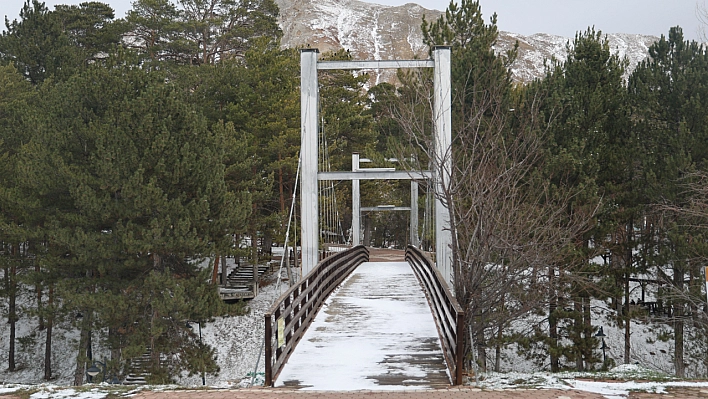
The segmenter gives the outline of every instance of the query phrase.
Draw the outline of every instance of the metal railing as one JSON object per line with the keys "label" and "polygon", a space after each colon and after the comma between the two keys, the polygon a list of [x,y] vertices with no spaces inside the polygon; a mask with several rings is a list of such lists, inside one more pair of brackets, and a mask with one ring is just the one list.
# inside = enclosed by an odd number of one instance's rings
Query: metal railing
{"label": "metal railing", "polygon": [[463,339],[464,319],[464,313],[439,271],[427,255],[417,248],[409,245],[406,251],[406,260],[412,267],[426,294],[437,328],[441,341],[444,356],[449,370],[453,386],[462,384],[464,345]]}
{"label": "metal railing", "polygon": [[337,253],[322,260],[303,278],[280,297],[272,307],[265,313],[265,386],[273,386],[279,373],[328,296],[355,268],[369,259],[369,251],[363,246],[358,246],[343,252]]}

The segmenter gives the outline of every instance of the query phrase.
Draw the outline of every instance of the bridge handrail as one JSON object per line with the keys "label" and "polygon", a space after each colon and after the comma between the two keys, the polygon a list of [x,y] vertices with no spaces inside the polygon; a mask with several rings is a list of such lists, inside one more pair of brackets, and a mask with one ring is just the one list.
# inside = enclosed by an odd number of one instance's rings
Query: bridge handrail
{"label": "bridge handrail", "polygon": [[[343,252],[337,253],[322,260],[303,278],[277,299],[275,303],[265,314],[265,386],[273,386],[278,375],[288,358],[318,312],[323,303],[334,289],[360,264],[369,260],[369,252],[365,247],[360,245]],[[282,318],[282,344],[279,346],[278,333],[278,322]]]}
{"label": "bridge handrail", "polygon": [[405,259],[412,267],[427,296],[435,321],[441,341],[444,356],[449,370],[453,385],[462,385],[464,339],[464,313],[461,307],[451,292],[445,280],[428,256],[416,247],[409,245],[406,250]]}

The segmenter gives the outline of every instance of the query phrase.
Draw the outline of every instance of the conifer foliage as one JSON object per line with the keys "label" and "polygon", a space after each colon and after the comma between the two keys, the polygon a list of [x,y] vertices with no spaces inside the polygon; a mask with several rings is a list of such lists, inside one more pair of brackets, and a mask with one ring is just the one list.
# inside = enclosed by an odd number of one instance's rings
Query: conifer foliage
{"label": "conifer foliage", "polygon": [[[161,370],[160,356],[167,354],[188,364],[189,360],[173,349],[187,350],[190,346],[176,345],[174,340],[185,336],[184,320],[205,320],[221,311],[215,287],[204,287],[208,279],[196,269],[196,262],[216,253],[227,253],[231,244],[230,234],[242,228],[250,204],[227,189],[224,177],[225,145],[230,127],[210,129],[206,120],[187,102],[183,91],[164,82],[160,73],[124,65],[119,54],[111,67],[92,67],[49,90],[41,102],[44,117],[36,123],[39,133],[24,152],[27,165],[23,181],[40,194],[38,199],[50,214],[45,231],[53,254],[61,251],[63,256],[47,258],[48,271],[58,282],[56,292],[62,299],[63,313],[82,313],[83,320],[79,327],[84,331],[86,351],[79,354],[78,365],[82,364],[91,344],[88,337],[94,328],[108,328],[111,349],[122,351],[124,361],[143,355],[147,346],[155,357],[154,370]],[[78,369],[77,379],[84,373]]]}

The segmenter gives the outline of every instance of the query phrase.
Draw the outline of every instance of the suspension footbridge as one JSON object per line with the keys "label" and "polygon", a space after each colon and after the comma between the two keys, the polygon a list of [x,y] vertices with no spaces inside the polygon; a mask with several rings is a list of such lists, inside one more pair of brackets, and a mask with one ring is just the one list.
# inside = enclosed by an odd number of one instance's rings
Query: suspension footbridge
{"label": "suspension footbridge", "polygon": [[[340,61],[318,62],[316,49],[301,49],[301,198],[302,279],[288,289],[265,315],[265,339],[266,385],[323,390],[341,390],[407,388],[439,388],[462,383],[463,312],[448,287],[452,285],[451,254],[451,231],[448,212],[440,194],[449,181],[451,135],[450,48],[435,47],[432,60],[388,61]],[[404,171],[359,168],[359,154],[352,155],[352,172],[331,172],[327,161],[326,142],[319,140],[318,115],[319,90],[316,71],[330,69],[378,69],[383,68],[434,68],[434,102],[433,113],[435,144],[432,171]],[[410,245],[405,253],[388,254],[388,259],[381,259],[360,244],[360,226],[359,181],[368,179],[432,181],[435,188],[435,253],[429,255]],[[352,248],[320,260],[321,234],[325,229],[328,236],[342,235],[341,224],[332,222],[339,217],[333,214],[334,205],[321,210],[318,196],[325,191],[332,198],[333,185],[321,182],[352,181]],[[417,242],[417,184],[411,184],[411,206],[404,209],[411,212],[411,243]]]}

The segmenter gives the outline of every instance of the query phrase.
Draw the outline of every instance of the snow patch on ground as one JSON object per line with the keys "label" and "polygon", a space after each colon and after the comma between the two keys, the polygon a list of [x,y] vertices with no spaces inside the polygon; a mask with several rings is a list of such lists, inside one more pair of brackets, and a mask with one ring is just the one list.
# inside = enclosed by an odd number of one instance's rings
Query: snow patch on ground
{"label": "snow patch on ground", "polygon": [[[242,316],[238,316],[218,318],[213,321],[202,326],[202,339],[216,350],[220,373],[216,376],[205,376],[206,385],[218,388],[229,388],[250,385],[251,377],[258,361],[256,379],[262,381],[262,376],[265,371],[263,343],[264,329],[264,314],[270,308],[277,298],[289,288],[287,282],[281,283],[279,287],[277,282],[260,289],[257,297],[248,302],[249,312]],[[178,381],[180,385],[189,386],[202,386],[201,374],[189,377],[185,376]],[[288,276],[284,268],[281,272],[282,279]]]}
{"label": "snow patch on ground", "polygon": [[630,392],[634,391],[660,393],[665,393],[667,387],[686,387],[695,388],[708,387],[708,382],[678,381],[645,381],[646,378],[657,379],[657,372],[637,365],[621,365],[607,372],[587,373],[576,372],[550,373],[545,372],[529,373],[488,373],[478,382],[471,381],[470,384],[475,385],[483,389],[503,389],[526,388],[570,390],[575,390],[600,394],[609,399],[627,398]]}
{"label": "snow patch on ground", "polygon": [[[695,387],[708,387],[708,383],[675,381],[663,382],[636,382],[656,379],[657,372],[673,374],[672,357],[673,340],[658,340],[657,335],[667,335],[669,327],[658,323],[645,323],[640,320],[631,323],[631,362],[638,362],[642,366],[624,365],[612,370],[616,374],[588,373],[531,373],[542,367],[518,354],[514,345],[503,349],[502,369],[508,373],[488,373],[480,383],[480,387],[499,389],[528,386],[543,388],[576,389],[594,392],[601,390],[608,397],[624,397],[628,391],[636,390],[662,393],[666,387],[682,386]],[[276,289],[275,283],[263,288],[257,297],[248,303],[249,313],[243,316],[220,318],[202,325],[203,341],[216,348],[221,371],[218,376],[206,376],[206,385],[213,388],[249,387],[258,355],[262,354],[255,377],[255,385],[263,384],[264,363],[262,355],[263,315],[279,295],[287,289],[287,283]],[[44,332],[37,330],[37,319],[23,316],[18,324],[17,337],[23,338],[24,344],[18,344],[18,364],[22,369],[12,373],[7,371],[6,362],[0,369],[0,394],[23,391],[51,392],[37,397],[58,398],[69,397],[61,392],[73,389],[75,395],[95,395],[112,391],[102,385],[84,391],[66,387],[72,383],[77,349],[78,333],[69,323],[55,326],[53,344],[54,385],[23,385],[41,383],[43,374]],[[614,313],[605,302],[592,300],[593,326],[604,326],[608,349],[606,355],[621,364],[624,351],[624,331],[616,327]],[[8,325],[4,321],[0,325],[0,353],[8,353]],[[201,375],[179,378],[180,386],[202,386]],[[97,338],[94,352],[98,358],[108,354],[100,346]],[[543,316],[527,321],[526,329],[535,324],[543,325]],[[33,293],[27,292],[23,300],[31,303]],[[140,389],[174,389],[174,385]],[[693,361],[687,371],[693,371],[698,364]],[[601,356],[599,346],[595,355]],[[647,293],[647,300],[651,300],[651,293]],[[629,382],[602,382],[617,380]],[[228,264],[231,268],[233,260],[229,259]],[[660,381],[671,380],[667,376]],[[284,269],[280,275],[287,275]],[[639,289],[632,292],[638,295]],[[91,398],[100,396],[85,396]]]}
{"label": "snow patch on ground", "polygon": [[30,395],[30,399],[61,399],[65,398],[80,399],[101,399],[107,396],[107,392],[101,392],[98,387],[87,391],[78,391],[74,389],[49,389],[34,393]]}

